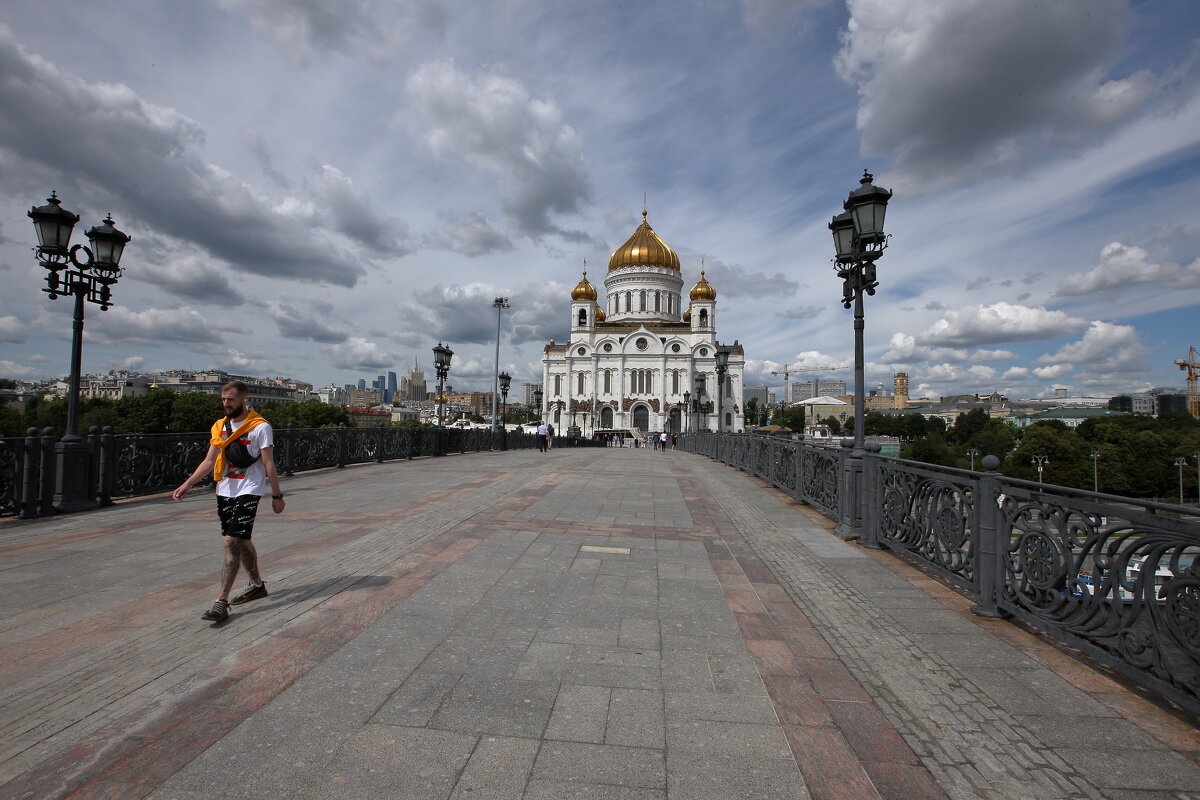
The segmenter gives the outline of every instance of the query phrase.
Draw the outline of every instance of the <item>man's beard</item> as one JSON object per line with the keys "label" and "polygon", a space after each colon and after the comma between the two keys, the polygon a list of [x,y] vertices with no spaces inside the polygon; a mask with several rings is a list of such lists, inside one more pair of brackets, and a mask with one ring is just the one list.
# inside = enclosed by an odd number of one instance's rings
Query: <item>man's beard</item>
{"label": "man's beard", "polygon": [[236,408],[228,412],[227,413],[227,418],[231,420],[236,419],[241,416],[245,413],[245,403],[243,403]]}

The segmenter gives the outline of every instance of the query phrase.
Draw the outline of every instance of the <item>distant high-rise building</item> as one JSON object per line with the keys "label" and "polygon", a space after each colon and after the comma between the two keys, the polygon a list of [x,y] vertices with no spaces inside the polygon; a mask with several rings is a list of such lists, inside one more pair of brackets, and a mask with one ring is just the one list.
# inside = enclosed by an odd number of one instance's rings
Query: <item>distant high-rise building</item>
{"label": "distant high-rise building", "polygon": [[428,396],[428,386],[423,372],[414,358],[414,362],[407,375],[406,380],[406,385],[405,399],[418,401],[426,400]]}
{"label": "distant high-rise building", "polygon": [[756,386],[747,386],[743,388],[743,404],[747,403],[752,399],[757,399],[760,407],[768,404],[768,387],[764,385],[758,385]]}
{"label": "distant high-rise building", "polygon": [[360,378],[357,383],[357,389],[366,391],[367,388],[366,383],[366,378]]}
{"label": "distant high-rise building", "polygon": [[524,403],[530,406],[534,405],[535,401],[534,393],[543,389],[543,384],[540,382],[536,383],[524,383]]}
{"label": "distant high-rise building", "polygon": [[908,407],[909,389],[908,373],[898,372],[894,374],[894,388],[893,407],[901,409]]}

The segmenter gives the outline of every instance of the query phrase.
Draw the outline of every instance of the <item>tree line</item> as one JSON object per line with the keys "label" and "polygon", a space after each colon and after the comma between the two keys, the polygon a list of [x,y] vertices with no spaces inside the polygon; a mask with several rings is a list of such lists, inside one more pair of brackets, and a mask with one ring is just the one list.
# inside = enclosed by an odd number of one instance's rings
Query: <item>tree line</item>
{"label": "tree line", "polygon": [[[184,433],[208,431],[214,421],[225,415],[218,396],[199,392],[176,392],[168,389],[156,388],[143,395],[121,398],[80,398],[80,432],[85,434],[92,425],[101,428],[109,425],[116,434],[143,433]],[[24,436],[31,426],[39,431],[51,426],[59,436],[66,430],[67,400],[63,397],[46,399],[38,397],[30,400],[24,414],[11,406],[0,407],[0,437]],[[314,398],[300,403],[282,402],[270,403],[256,410],[278,429],[291,423],[300,428],[333,427],[351,422],[344,407],[331,405]]]}

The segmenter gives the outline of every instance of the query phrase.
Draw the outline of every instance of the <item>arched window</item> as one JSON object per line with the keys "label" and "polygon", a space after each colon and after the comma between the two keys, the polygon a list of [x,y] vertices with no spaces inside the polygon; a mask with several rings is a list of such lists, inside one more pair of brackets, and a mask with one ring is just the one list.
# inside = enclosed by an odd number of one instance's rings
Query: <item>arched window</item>
{"label": "arched window", "polygon": [[656,291],[654,299],[654,308],[655,312],[660,312],[661,292]]}
{"label": "arched window", "polygon": [[699,323],[701,327],[708,327],[708,313],[707,309],[701,309],[699,313]]}
{"label": "arched window", "polygon": [[671,372],[672,378],[672,394],[679,394],[680,374],[678,370],[674,370]]}
{"label": "arched window", "polygon": [[612,370],[605,370],[603,373],[603,390],[605,394],[611,393],[611,378]]}
{"label": "arched window", "polygon": [[642,289],[639,293],[639,311],[646,311],[646,291]]}
{"label": "arched window", "polygon": [[630,313],[633,309],[632,302],[632,291],[626,291],[625,296],[625,311]]}
{"label": "arched window", "polygon": [[587,313],[586,309],[580,309],[578,313],[578,325],[581,327],[586,326],[587,322]]}
{"label": "arched window", "polygon": [[557,396],[561,395],[561,385],[562,375],[554,375],[554,394]]}
{"label": "arched window", "polygon": [[578,380],[577,381],[577,394],[583,395],[585,391],[584,387],[585,385],[585,377],[584,373],[580,372],[577,376]]}

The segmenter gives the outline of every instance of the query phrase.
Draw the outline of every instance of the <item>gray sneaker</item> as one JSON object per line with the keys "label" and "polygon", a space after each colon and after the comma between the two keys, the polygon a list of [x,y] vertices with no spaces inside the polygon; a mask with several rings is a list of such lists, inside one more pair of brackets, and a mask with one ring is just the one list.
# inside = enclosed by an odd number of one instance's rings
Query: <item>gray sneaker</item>
{"label": "gray sneaker", "polygon": [[211,608],[202,614],[202,619],[215,622],[221,622],[225,620],[229,617],[229,604],[220,600],[214,602]]}

